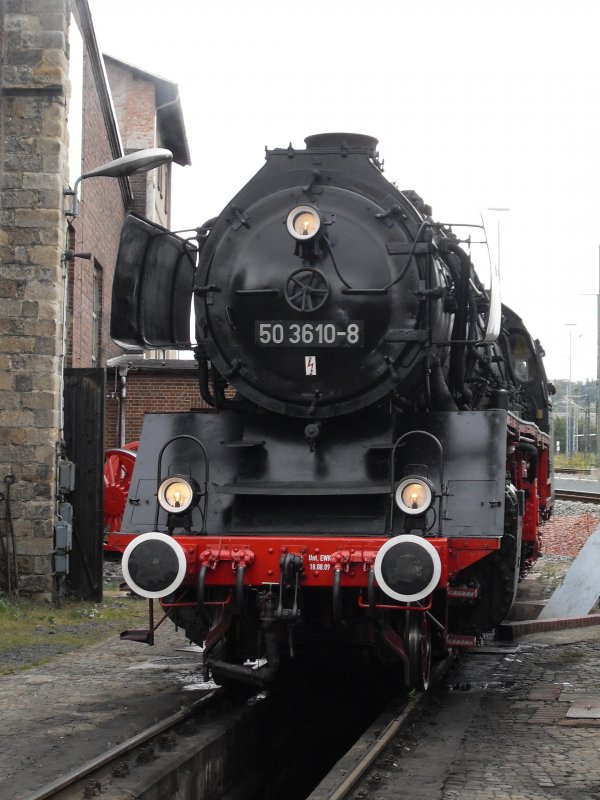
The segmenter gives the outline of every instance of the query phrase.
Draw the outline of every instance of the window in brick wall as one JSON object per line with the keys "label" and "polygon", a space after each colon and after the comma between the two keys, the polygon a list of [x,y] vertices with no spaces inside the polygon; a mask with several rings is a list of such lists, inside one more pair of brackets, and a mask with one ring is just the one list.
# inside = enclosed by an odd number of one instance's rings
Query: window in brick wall
{"label": "window in brick wall", "polygon": [[92,318],[93,322],[92,345],[92,362],[94,366],[99,366],[102,352],[102,327],[103,305],[103,273],[102,268],[98,262],[94,259],[92,303]]}
{"label": "window in brick wall", "polygon": [[165,164],[157,168],[157,189],[163,202],[164,213],[168,214],[169,208],[170,168],[170,164]]}

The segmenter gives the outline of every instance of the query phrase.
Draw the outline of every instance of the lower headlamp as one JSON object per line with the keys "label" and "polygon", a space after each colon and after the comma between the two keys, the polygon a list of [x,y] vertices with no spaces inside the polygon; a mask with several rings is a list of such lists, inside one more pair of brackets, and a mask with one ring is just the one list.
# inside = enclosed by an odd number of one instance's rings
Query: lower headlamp
{"label": "lower headlamp", "polygon": [[158,501],[161,507],[166,511],[170,513],[181,513],[187,511],[191,506],[196,504],[199,493],[199,487],[193,479],[181,476],[171,476],[162,481],[158,490]]}
{"label": "lower headlamp", "polygon": [[433,501],[433,488],[428,480],[420,476],[410,476],[403,479],[396,488],[395,497],[398,507],[405,513],[411,515],[416,515],[425,513],[430,507]]}

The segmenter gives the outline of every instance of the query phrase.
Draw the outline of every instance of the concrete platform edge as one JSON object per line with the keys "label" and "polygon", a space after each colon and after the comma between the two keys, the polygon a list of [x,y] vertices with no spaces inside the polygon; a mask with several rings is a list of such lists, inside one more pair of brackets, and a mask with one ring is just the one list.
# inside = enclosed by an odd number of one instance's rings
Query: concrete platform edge
{"label": "concrete platform edge", "polygon": [[499,639],[503,641],[510,641],[519,636],[531,633],[538,632],[583,627],[594,625],[600,625],[600,614],[591,614],[585,616],[527,620],[502,622],[498,627],[497,631]]}

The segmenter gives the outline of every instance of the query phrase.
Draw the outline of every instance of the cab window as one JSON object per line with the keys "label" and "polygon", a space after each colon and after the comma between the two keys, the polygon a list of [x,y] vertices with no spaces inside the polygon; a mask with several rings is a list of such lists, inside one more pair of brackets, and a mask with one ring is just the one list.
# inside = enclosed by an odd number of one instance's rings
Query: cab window
{"label": "cab window", "polygon": [[513,333],[510,337],[510,344],[514,374],[517,380],[522,383],[528,382],[532,377],[532,355],[529,341],[522,333]]}

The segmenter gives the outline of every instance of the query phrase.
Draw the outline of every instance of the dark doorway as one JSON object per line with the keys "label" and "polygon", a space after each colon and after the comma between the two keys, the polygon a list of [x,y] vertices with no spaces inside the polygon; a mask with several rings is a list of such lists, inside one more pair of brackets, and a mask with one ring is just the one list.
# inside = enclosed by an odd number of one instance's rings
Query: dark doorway
{"label": "dark doorway", "polygon": [[64,383],[64,431],[66,455],[75,465],[75,489],[67,498],[73,505],[73,547],[71,552],[67,585],[69,592],[77,598],[95,601],[102,601],[103,553],[103,486],[105,371],[99,368],[71,368],[65,370]]}

